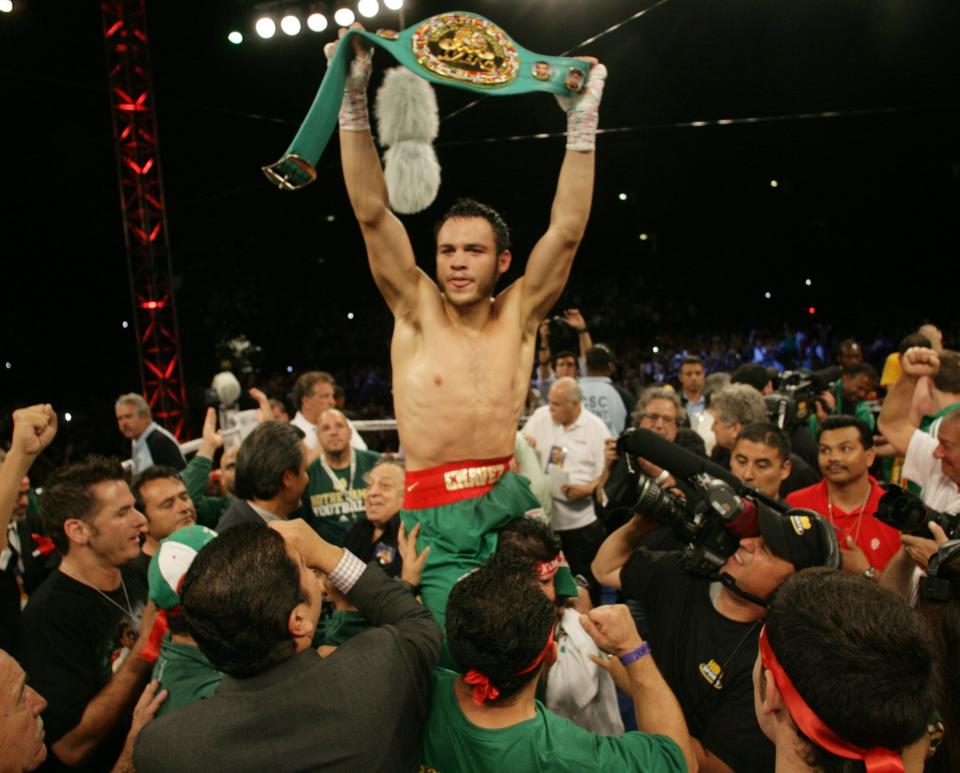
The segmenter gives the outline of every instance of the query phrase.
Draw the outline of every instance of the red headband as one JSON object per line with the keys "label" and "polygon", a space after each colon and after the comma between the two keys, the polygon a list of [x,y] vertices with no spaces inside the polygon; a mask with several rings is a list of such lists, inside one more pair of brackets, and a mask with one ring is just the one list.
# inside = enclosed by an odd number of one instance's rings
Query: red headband
{"label": "red headband", "polygon": [[[489,677],[474,669],[469,669],[464,677],[464,681],[472,687],[472,699],[480,707],[487,700],[495,700],[499,695],[499,689],[490,683]],[[529,673],[539,666],[546,656],[554,641],[554,630],[552,626],[545,646],[529,666],[518,672],[513,676],[521,676]]]}
{"label": "red headband", "polygon": [[889,748],[877,746],[868,749],[856,745],[844,739],[825,724],[805,702],[778,661],[769,643],[764,625],[759,637],[761,660],[764,668],[772,672],[775,682],[790,715],[800,730],[812,741],[829,752],[847,759],[863,760],[868,773],[904,773],[903,761],[897,752]]}

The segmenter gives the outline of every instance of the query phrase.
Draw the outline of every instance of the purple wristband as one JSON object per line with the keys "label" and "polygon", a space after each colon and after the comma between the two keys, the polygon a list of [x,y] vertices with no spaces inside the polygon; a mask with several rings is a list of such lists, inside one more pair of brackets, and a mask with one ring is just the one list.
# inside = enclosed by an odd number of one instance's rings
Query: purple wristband
{"label": "purple wristband", "polygon": [[649,642],[644,641],[640,646],[623,655],[619,656],[619,660],[623,666],[628,666],[638,660],[649,654],[651,650]]}

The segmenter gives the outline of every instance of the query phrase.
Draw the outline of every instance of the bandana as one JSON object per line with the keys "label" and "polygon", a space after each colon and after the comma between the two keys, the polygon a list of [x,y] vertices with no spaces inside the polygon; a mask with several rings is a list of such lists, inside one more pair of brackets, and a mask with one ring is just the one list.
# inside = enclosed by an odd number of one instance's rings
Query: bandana
{"label": "bandana", "polygon": [[[469,669],[464,677],[464,681],[472,687],[472,700],[481,707],[486,700],[495,700],[499,695],[499,689],[492,684],[488,676],[474,669]],[[513,676],[521,676],[529,673],[541,664],[554,642],[554,629],[551,628],[546,644],[530,665],[518,672]]]}
{"label": "bandana", "polygon": [[867,773],[903,773],[904,767],[900,755],[892,749],[878,746],[867,749],[856,745],[842,738],[822,721],[807,704],[797,690],[777,659],[769,643],[764,625],[759,637],[762,666],[772,672],[775,682],[790,715],[798,727],[811,741],[828,751],[843,758],[864,761]]}

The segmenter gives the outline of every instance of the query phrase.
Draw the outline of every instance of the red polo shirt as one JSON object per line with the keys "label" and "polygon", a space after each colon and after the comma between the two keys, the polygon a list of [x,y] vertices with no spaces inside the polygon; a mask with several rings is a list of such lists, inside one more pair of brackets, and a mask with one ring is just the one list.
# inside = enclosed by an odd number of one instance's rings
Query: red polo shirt
{"label": "red polo shirt", "polygon": [[[884,492],[877,480],[870,476],[871,491],[863,510],[856,508],[849,512],[843,511],[834,504],[832,510],[832,520],[837,530],[837,537],[842,549],[846,547],[845,540],[848,535],[852,535],[856,543],[864,552],[871,565],[882,571],[888,562],[900,548],[900,532],[876,519],[874,515],[880,498]],[[830,521],[829,495],[827,487],[828,481],[824,478],[820,483],[791,493],[786,498],[786,502],[792,507],[811,509]]]}

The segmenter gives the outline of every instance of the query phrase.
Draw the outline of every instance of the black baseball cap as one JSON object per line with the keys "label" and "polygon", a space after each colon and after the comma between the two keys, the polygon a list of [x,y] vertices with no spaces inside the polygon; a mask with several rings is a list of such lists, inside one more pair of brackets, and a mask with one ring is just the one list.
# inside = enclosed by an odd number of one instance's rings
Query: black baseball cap
{"label": "black baseball cap", "polygon": [[813,511],[799,508],[791,509],[785,513],[780,513],[766,506],[758,506],[758,519],[761,533],[766,543],[777,556],[793,563],[797,571],[810,567],[822,566],[837,570],[840,566],[840,552],[835,532],[830,523]]}

